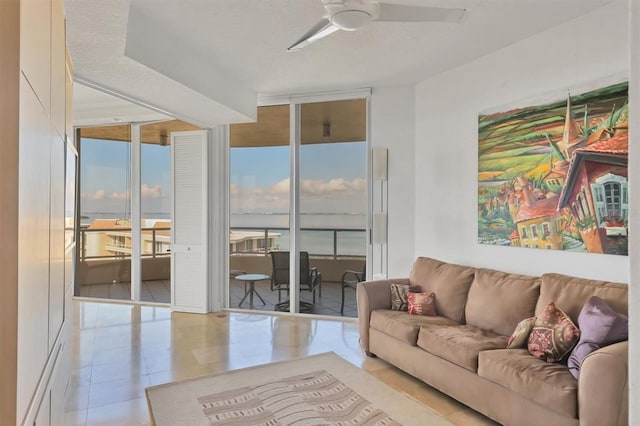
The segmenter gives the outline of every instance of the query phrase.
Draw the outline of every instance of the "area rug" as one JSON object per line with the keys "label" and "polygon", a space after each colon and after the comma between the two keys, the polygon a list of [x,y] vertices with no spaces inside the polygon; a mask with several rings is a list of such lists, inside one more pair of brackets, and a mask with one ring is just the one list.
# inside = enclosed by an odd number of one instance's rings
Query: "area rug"
{"label": "area rug", "polygon": [[153,425],[162,426],[235,425],[239,426],[276,425],[409,425],[450,426],[448,422],[417,401],[395,390],[333,353],[327,353],[289,361],[280,362],[221,373],[147,388],[146,393]]}

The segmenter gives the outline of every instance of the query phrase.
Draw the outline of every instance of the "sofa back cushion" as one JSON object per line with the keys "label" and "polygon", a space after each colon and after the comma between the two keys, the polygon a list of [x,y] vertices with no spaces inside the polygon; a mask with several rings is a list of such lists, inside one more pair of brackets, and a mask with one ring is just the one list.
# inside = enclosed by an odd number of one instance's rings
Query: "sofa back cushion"
{"label": "sofa back cushion", "polygon": [[511,335],[520,321],[533,316],[540,293],[540,277],[514,274],[488,269],[477,269],[469,291],[465,311],[466,323],[482,329],[491,331],[506,336]]}
{"label": "sofa back cushion", "polygon": [[433,292],[435,295],[435,307],[437,315],[443,316],[459,323],[463,323],[464,319],[465,305],[469,288],[474,277],[475,268],[443,262],[435,259],[424,257],[419,257],[415,262],[412,268],[409,279],[411,286],[419,286],[423,292]]}
{"label": "sofa back cushion", "polygon": [[602,299],[618,313],[628,315],[628,286],[625,284],[579,278],[555,273],[549,273],[542,276],[540,295],[536,307],[536,316],[553,300],[556,306],[567,314],[573,322],[577,324],[579,314],[588,299],[592,296],[597,296]]}

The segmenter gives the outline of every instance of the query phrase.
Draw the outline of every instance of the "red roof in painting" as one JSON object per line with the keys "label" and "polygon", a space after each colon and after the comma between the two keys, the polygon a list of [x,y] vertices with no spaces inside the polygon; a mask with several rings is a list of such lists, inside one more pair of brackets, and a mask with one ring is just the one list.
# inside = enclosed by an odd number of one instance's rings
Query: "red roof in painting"
{"label": "red roof in painting", "polygon": [[510,240],[519,239],[520,237],[517,229],[516,228],[511,234],[509,238]]}
{"label": "red roof in painting", "polygon": [[628,135],[626,134],[624,135],[616,136],[610,139],[597,142],[582,148],[577,149],[576,151],[585,152],[604,153],[613,154],[628,155]]}
{"label": "red roof in painting", "polygon": [[517,223],[525,220],[529,220],[542,217],[554,215],[557,211],[558,197],[554,197],[546,199],[538,200],[530,206],[521,205],[513,221]]}

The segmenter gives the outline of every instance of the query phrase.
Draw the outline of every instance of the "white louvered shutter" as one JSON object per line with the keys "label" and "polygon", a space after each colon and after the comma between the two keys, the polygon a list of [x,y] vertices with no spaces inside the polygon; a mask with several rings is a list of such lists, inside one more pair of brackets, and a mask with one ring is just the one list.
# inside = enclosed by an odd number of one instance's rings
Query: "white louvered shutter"
{"label": "white louvered shutter", "polygon": [[207,159],[207,131],[190,131],[171,133],[172,172],[173,182],[171,274],[172,286],[172,310],[185,312],[208,313],[207,236],[207,184],[208,180]]}

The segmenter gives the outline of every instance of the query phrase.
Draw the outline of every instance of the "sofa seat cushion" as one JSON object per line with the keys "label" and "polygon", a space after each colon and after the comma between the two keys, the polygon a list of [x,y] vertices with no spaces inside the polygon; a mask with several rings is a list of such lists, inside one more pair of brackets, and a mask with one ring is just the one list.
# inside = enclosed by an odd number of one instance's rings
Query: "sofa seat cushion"
{"label": "sofa seat cushion", "polygon": [[446,326],[424,325],[420,328],[416,345],[432,354],[444,359],[473,372],[477,372],[478,362],[478,355],[481,351],[493,349],[502,349],[507,347],[508,337],[504,336],[469,325]]}
{"label": "sofa seat cushion", "polygon": [[370,321],[370,327],[411,345],[415,347],[419,330],[422,325],[433,325],[438,327],[445,326],[457,325],[457,323],[447,318],[439,316],[433,316],[411,315],[407,312],[381,309],[372,311]]}
{"label": "sofa seat cushion", "polygon": [[478,370],[478,375],[506,388],[548,409],[572,418],[577,418],[578,409],[577,404],[577,392],[578,382],[570,373],[566,365],[555,363],[548,363],[534,357],[525,349],[507,349],[486,351],[479,353]]}

